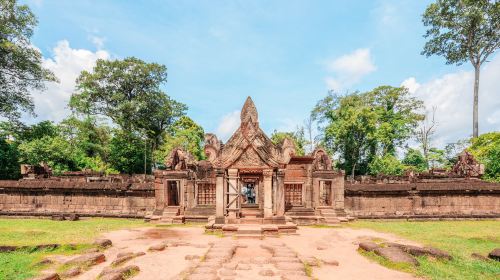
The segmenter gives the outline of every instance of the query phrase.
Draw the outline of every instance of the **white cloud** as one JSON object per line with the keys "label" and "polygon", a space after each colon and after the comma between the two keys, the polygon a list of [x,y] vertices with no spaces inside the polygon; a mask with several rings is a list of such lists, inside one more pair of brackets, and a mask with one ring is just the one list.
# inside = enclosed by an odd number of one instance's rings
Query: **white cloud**
{"label": "white cloud", "polygon": [[376,70],[376,67],[371,56],[370,49],[365,48],[355,50],[351,53],[341,56],[333,60],[326,62],[327,70],[333,73],[333,77],[327,77],[325,81],[330,89],[337,90],[345,89],[356,84],[366,75]]}
{"label": "white cloud", "polygon": [[225,142],[227,141],[232,134],[236,131],[240,124],[240,111],[234,111],[230,113],[223,116],[216,130],[216,134],[219,139]]}
{"label": "white cloud", "polygon": [[47,89],[43,92],[33,92],[33,98],[35,105],[35,111],[38,116],[36,120],[51,120],[56,122],[60,121],[69,115],[70,111],[67,106],[70,97],[74,90],[76,79],[82,70],[91,70],[95,64],[97,59],[109,59],[110,55],[107,51],[101,50],[94,52],[83,49],[72,49],[67,40],[62,40],[57,43],[53,50],[53,58],[44,58],[43,62],[43,66],[53,72],[59,80],[59,83],[47,83]]}
{"label": "white cloud", "polygon": [[407,88],[409,92],[413,94],[414,93],[419,89],[421,85],[418,83],[414,77],[410,77],[402,82],[401,85]]}
{"label": "white cloud", "polygon": [[99,50],[103,49],[104,43],[106,40],[106,38],[93,35],[92,34],[89,38],[91,42],[95,45],[98,50]]}
{"label": "white cloud", "polygon": [[[433,107],[437,108],[435,117],[438,125],[433,145],[442,147],[446,144],[470,137],[472,133],[472,119],[473,87],[474,75],[473,71],[458,71],[460,72],[451,73],[424,83],[420,84],[413,78],[406,79],[402,84],[415,89],[413,95],[421,100],[423,100],[428,111]],[[479,134],[491,131],[500,131],[500,96],[498,91],[499,85],[498,73],[500,73],[500,55],[496,55],[491,62],[483,66],[480,79],[479,106]]]}

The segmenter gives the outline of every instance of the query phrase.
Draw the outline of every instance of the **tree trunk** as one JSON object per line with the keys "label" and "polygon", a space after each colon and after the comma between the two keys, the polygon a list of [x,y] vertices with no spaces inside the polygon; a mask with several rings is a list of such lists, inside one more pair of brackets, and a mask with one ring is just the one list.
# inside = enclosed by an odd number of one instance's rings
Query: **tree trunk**
{"label": "tree trunk", "polygon": [[478,102],[479,86],[480,68],[480,64],[478,64],[474,66],[475,70],[474,91],[473,108],[473,138],[479,137],[478,136]]}

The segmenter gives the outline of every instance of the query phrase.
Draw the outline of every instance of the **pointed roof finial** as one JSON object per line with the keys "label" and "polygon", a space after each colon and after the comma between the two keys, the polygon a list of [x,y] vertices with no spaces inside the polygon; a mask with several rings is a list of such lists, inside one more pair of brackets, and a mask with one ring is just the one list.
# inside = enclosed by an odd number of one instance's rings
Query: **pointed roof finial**
{"label": "pointed roof finial", "polygon": [[248,96],[241,111],[240,117],[241,119],[242,124],[243,123],[251,121],[253,123],[258,123],[258,115],[257,110],[253,101],[250,96]]}

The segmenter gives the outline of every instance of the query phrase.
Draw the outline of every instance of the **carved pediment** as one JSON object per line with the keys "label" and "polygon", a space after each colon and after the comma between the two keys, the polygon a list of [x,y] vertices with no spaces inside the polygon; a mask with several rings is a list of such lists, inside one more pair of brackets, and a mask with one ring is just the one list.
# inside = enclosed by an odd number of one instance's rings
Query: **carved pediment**
{"label": "carved pediment", "polygon": [[221,168],[235,167],[242,168],[249,167],[276,168],[287,164],[291,157],[295,152],[295,148],[292,141],[287,140],[277,146],[271,141],[259,127],[258,114],[252,99],[248,97],[241,111],[241,122],[240,126],[225,145],[221,144],[216,144],[217,141],[215,135],[211,134],[206,137],[206,141],[205,152],[207,153],[208,159],[212,164]]}
{"label": "carved pediment", "polygon": [[235,168],[269,168],[269,166],[259,155],[252,147],[249,147],[242,152],[238,158],[232,163],[230,167]]}

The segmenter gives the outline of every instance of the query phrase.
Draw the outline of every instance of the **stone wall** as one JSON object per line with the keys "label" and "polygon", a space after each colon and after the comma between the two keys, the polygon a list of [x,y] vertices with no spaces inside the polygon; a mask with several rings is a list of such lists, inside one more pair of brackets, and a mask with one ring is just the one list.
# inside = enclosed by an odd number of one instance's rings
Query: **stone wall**
{"label": "stone wall", "polygon": [[479,180],[451,179],[447,180],[429,180],[425,182],[398,184],[355,184],[345,183],[345,210],[350,214],[359,218],[479,218],[500,217],[500,184],[484,182]]}
{"label": "stone wall", "polygon": [[131,217],[143,217],[154,210],[155,203],[154,190],[154,184],[150,182],[137,183],[133,182],[87,182],[43,179],[43,180],[0,181],[0,215],[14,215],[47,216],[57,214],[76,213],[82,216]]}

